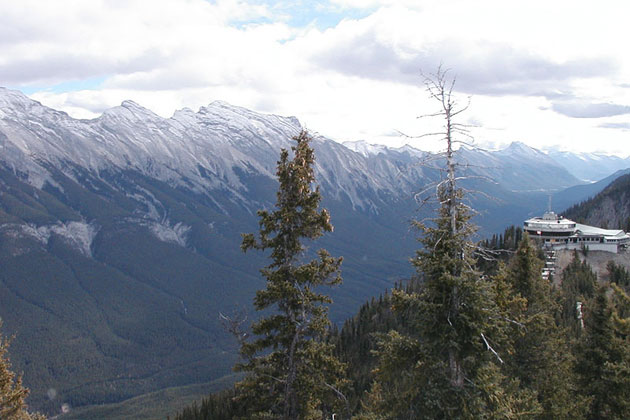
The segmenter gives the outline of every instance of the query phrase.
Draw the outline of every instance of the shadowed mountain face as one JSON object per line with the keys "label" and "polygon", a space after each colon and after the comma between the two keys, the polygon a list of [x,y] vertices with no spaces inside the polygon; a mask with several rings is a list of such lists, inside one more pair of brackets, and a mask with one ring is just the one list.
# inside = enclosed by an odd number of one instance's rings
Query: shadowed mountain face
{"label": "shadowed mountain face", "polygon": [[[0,314],[5,324],[4,333],[17,336],[11,348],[14,364],[32,390],[31,405],[54,414],[63,402],[75,406],[116,401],[164,387],[206,382],[228,374],[235,359],[235,342],[222,328],[218,315],[250,307],[254,291],[264,286],[257,270],[267,263],[263,254],[239,252],[240,233],[257,231],[256,210],[273,206],[276,191],[275,168],[281,148],[288,148],[301,127],[297,119],[260,114],[216,101],[196,112],[184,109],[165,119],[128,100],[93,120],[77,120],[31,100],[17,92],[0,88]],[[360,148],[319,137],[314,139],[317,179],[336,230],[309,247],[308,254],[323,246],[336,256],[344,256],[343,270],[344,282],[333,294],[332,318],[338,322],[353,314],[360,304],[413,272],[408,261],[417,245],[408,221],[425,216],[427,209],[418,210],[415,194],[440,179],[440,170],[420,164],[428,155],[413,148]],[[500,153],[473,149],[460,149],[459,158],[470,178],[463,183],[470,189],[484,191],[496,199],[473,195],[472,205],[483,212],[478,219],[483,232],[496,232],[547,206],[546,193],[580,183],[558,164],[522,144]]]}
{"label": "shadowed mountain face", "polygon": [[626,173],[618,177],[608,185],[603,190],[593,197],[570,208],[565,211],[564,215],[568,218],[587,224],[612,229],[622,229],[626,231],[630,231],[630,174]]}

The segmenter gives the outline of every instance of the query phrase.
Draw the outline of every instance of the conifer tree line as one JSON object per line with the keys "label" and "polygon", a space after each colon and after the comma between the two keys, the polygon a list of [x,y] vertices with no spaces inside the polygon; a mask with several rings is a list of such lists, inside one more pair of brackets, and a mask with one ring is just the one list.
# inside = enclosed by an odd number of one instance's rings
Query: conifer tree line
{"label": "conifer tree line", "polygon": [[[268,311],[251,326],[251,336],[243,330],[240,320],[230,320],[231,330],[239,337],[242,360],[234,369],[246,375],[233,389],[212,396],[182,412],[176,419],[333,419],[383,419],[630,419],[630,307],[628,271],[610,262],[608,282],[599,281],[589,265],[575,252],[572,261],[559,278],[548,280],[542,278],[542,251],[520,228],[510,227],[504,233],[480,244],[471,242],[475,229],[458,176],[454,153],[457,136],[464,131],[455,119],[461,112],[452,94],[454,81],[441,70],[427,81],[428,94],[440,104],[438,115],[444,118],[444,179],[434,186],[438,206],[434,217],[414,222],[421,246],[411,260],[417,272],[412,279],[362,306],[358,314],[346,322],[340,330],[329,324],[326,306],[332,303],[323,286],[339,285],[341,259],[321,250],[314,255],[305,246],[333,228],[327,211],[319,209],[321,197],[313,174],[314,154],[306,131],[294,138],[293,157],[283,149],[277,171],[279,186],[275,211],[259,211],[260,233],[243,235],[242,250],[270,250],[270,264],[260,271],[267,284],[254,297],[254,309]],[[492,249],[506,248],[492,259],[478,249],[482,246]]]}

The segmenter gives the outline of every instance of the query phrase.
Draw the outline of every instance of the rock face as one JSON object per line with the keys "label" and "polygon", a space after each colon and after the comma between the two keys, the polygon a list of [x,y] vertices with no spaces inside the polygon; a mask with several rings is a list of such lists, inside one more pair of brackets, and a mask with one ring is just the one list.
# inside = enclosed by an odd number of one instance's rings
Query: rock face
{"label": "rock face", "polygon": [[[217,101],[195,112],[186,108],[165,119],[129,100],[91,120],[79,120],[35,102],[20,93],[0,88],[0,312],[7,334],[16,334],[12,350],[14,364],[32,391],[32,407],[53,414],[63,402],[74,406],[115,401],[165,387],[204,382],[229,374],[235,358],[235,343],[222,327],[217,314],[250,307],[254,291],[262,287],[258,269],[266,264],[265,256],[239,252],[240,233],[257,231],[256,210],[274,205],[276,185],[275,168],[281,148],[291,148],[291,138],[303,128],[296,118],[261,114]],[[440,168],[421,165],[427,154],[407,146],[397,149],[356,144],[345,146],[319,136],[314,140],[317,178],[336,231],[315,244],[344,257],[344,284],[335,291],[331,316],[339,323],[362,303],[412,272],[408,259],[417,245],[408,220],[422,216],[414,195],[441,178]],[[486,212],[477,220],[487,232],[497,232],[510,223],[518,224],[530,213],[539,213],[546,203],[545,193],[527,191],[557,190],[579,182],[562,167],[522,144],[502,153],[462,148],[458,157],[472,178],[463,184],[498,198],[497,202],[475,197],[472,204]],[[46,395],[54,388],[55,401]]]}

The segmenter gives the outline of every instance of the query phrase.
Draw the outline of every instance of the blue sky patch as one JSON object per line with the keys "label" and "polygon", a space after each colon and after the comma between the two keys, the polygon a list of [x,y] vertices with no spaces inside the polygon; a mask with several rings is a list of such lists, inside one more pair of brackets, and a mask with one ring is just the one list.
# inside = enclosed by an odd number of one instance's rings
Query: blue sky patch
{"label": "blue sky patch", "polygon": [[252,24],[257,24],[275,22],[284,22],[290,26],[296,28],[302,28],[309,25],[313,25],[320,30],[323,30],[337,26],[338,23],[345,19],[360,19],[369,15],[374,12],[374,8],[359,9],[353,8],[343,8],[326,0],[322,1],[304,0],[283,1],[271,0],[252,0],[250,4],[265,6],[273,16],[244,21],[235,22],[236,26],[240,27]]}
{"label": "blue sky patch", "polygon": [[60,93],[84,90],[99,89],[106,79],[103,75],[102,77],[95,77],[78,80],[73,80],[60,83],[51,86],[49,85],[44,86],[34,85],[13,86],[9,86],[10,89],[21,90],[25,95],[30,95],[34,93],[43,91],[55,93]]}

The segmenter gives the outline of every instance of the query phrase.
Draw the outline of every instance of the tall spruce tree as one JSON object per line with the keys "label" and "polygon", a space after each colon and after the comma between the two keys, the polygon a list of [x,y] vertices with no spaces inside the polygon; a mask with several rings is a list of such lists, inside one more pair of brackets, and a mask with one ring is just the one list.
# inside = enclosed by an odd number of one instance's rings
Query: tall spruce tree
{"label": "tall spruce tree", "polygon": [[439,69],[435,77],[425,80],[430,97],[438,101],[441,107],[439,115],[444,117],[445,177],[435,188],[439,206],[436,216],[425,223],[419,221],[414,223],[421,233],[419,240],[423,246],[412,261],[424,283],[419,293],[409,293],[399,290],[393,292],[394,310],[405,312],[409,316],[411,333],[391,332],[381,337],[379,353],[381,360],[376,371],[377,381],[372,390],[363,418],[426,419],[518,418],[537,409],[531,396],[519,391],[516,383],[505,378],[497,365],[502,364],[501,343],[506,341],[506,323],[496,302],[494,289],[488,279],[476,270],[472,253],[475,248],[470,238],[475,229],[470,221],[471,215],[469,208],[463,201],[463,191],[457,186],[456,162],[454,156],[455,136],[463,128],[453,119],[464,110],[457,108],[452,92],[454,81]]}
{"label": "tall spruce tree", "polygon": [[266,279],[266,288],[257,292],[254,301],[255,310],[270,310],[262,318],[252,324],[253,341],[243,341],[240,352],[245,361],[236,366],[236,370],[249,373],[237,386],[238,399],[247,406],[247,418],[320,419],[338,409],[343,396],[340,390],[344,382],[344,367],[333,355],[333,345],[324,341],[329,325],[326,305],[333,301],[321,292],[322,286],[332,286],[341,283],[339,271],[342,258],[332,258],[326,250],[318,250],[318,258],[304,262],[306,248],[304,242],[313,240],[333,230],[327,210],[318,210],[321,198],[318,186],[314,189],[314,154],[308,133],[303,131],[293,139],[298,143],[292,147],[294,157],[290,160],[288,151],[283,149],[277,167],[279,186],[275,211],[258,211],[260,230],[257,238],[252,234],[243,234],[242,250],[271,250],[271,263],[260,271]]}

